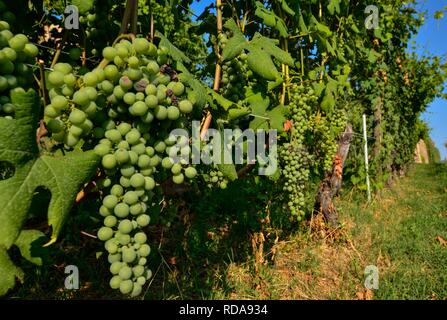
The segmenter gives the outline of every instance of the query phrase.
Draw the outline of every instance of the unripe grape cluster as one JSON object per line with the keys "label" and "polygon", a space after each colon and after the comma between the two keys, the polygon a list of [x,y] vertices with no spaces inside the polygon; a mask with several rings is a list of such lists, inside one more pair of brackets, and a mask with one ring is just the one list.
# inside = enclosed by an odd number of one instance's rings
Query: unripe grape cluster
{"label": "unripe grape cluster", "polygon": [[282,170],[286,180],[284,188],[288,195],[287,207],[291,212],[300,222],[305,215],[309,191],[306,189],[309,184],[311,172],[318,172],[323,176],[332,168],[337,150],[337,141],[344,128],[347,120],[345,111],[341,107],[329,115],[323,114],[318,105],[318,98],[314,90],[311,88],[300,85],[294,85],[291,89],[291,94],[292,98],[289,107],[289,114],[292,125],[290,129],[290,142],[283,145],[279,150],[283,168]]}
{"label": "unripe grape cluster", "polygon": [[221,171],[216,168],[212,170],[202,176],[208,188],[218,187],[222,189],[226,189],[228,187],[229,181],[224,175]]}
{"label": "unripe grape cluster", "polygon": [[283,167],[282,172],[286,179],[283,190],[288,194],[288,199],[287,206],[292,215],[296,217],[298,221],[301,221],[305,214],[306,198],[307,198],[306,189],[310,175],[310,163],[312,158],[306,145],[306,135],[311,129],[309,119],[318,101],[317,97],[312,89],[308,89],[303,86],[294,85],[291,89],[291,94],[292,98],[289,106],[289,110],[292,126],[290,129],[290,142],[281,146],[279,152]]}
{"label": "unripe grape cluster", "polygon": [[198,171],[188,163],[192,152],[188,137],[171,135],[172,130],[178,128],[187,129],[195,105],[187,96],[193,96],[193,91],[179,80],[176,72],[168,64],[167,48],[158,48],[144,38],[136,38],[131,41],[123,39],[112,47],[106,47],[103,51],[104,62],[98,68],[79,77],[74,75],[70,65],[62,63],[56,64],[48,77],[51,103],[45,107],[45,119],[54,139],[69,149],[79,147],[86,149],[92,147],[101,160],[101,164],[105,177],[99,184],[103,194],[103,202],[99,212],[104,218],[104,226],[98,232],[98,238],[106,242],[105,247],[108,252],[113,277],[110,282],[111,287],[131,296],[139,295],[143,286],[151,274],[147,262],[150,251],[144,229],[150,222],[149,212],[154,201],[155,188],[168,179],[172,179],[174,183],[181,184],[196,177]]}
{"label": "unripe grape cluster", "polygon": [[[222,66],[221,91],[223,96],[228,99],[234,102],[238,102],[245,99],[246,87],[250,85],[250,81],[251,81],[253,77],[253,73],[248,66],[247,61],[248,57],[246,53],[242,53],[236,58],[230,61],[224,62]],[[219,35],[219,42],[221,47],[224,48],[228,40],[228,35],[224,33]]]}
{"label": "unripe grape cluster", "polygon": [[253,75],[253,72],[251,71],[246,63],[247,55],[244,53],[237,58],[227,62],[222,66],[223,72],[221,83],[222,91],[222,95],[228,99],[234,102],[238,102],[245,99],[246,88],[249,84],[250,79]]}
{"label": "unripe grape cluster", "polygon": [[313,133],[312,133],[314,140],[313,148],[318,157],[318,162],[319,166],[317,169],[323,174],[325,174],[333,169],[334,161],[338,148],[338,140],[340,136],[345,128],[347,121],[347,116],[346,112],[343,108],[339,108],[331,114],[323,116],[319,114],[311,119],[310,124],[313,129]]}
{"label": "unripe grape cluster", "polygon": [[[6,21],[0,21],[0,115],[4,115],[10,117],[14,115],[16,109],[15,105],[11,103],[9,92],[14,89],[20,87],[26,87],[32,83],[33,79],[33,71],[32,67],[35,63],[35,58],[38,53],[38,49],[35,45],[30,43],[27,37],[23,34],[13,34],[10,30],[10,24]],[[0,13],[6,14],[4,3],[0,1]]]}

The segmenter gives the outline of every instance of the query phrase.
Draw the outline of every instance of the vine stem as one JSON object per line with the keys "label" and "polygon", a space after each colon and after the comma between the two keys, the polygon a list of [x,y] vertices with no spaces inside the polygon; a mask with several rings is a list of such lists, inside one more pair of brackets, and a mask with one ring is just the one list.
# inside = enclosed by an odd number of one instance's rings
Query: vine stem
{"label": "vine stem", "polygon": [[43,60],[38,60],[38,62],[40,73],[40,85],[43,99],[44,99],[45,106],[46,106],[50,103],[49,100],[46,87],[45,68]]}
{"label": "vine stem", "polygon": [[[217,57],[213,90],[217,92],[219,91],[221,78],[222,67],[220,63],[220,56],[219,47],[220,46],[216,45],[216,53]],[[222,4],[222,0],[216,0],[217,27],[218,35],[222,34],[223,30],[223,25]],[[212,113],[208,110],[200,135],[202,141],[204,139],[212,121]]]}
{"label": "vine stem", "polygon": [[131,13],[132,13],[131,20],[131,32],[135,35],[137,34],[138,30],[138,0],[133,0],[133,5]]}
{"label": "vine stem", "polygon": [[68,33],[69,32],[65,31],[60,43],[58,44],[55,55],[53,59],[51,64],[51,68],[52,68],[56,65],[58,61],[65,43],[68,37]]}
{"label": "vine stem", "polygon": [[155,34],[154,27],[155,29],[154,24],[154,17],[153,13],[151,13],[150,22],[150,38],[152,43],[154,42]]}
{"label": "vine stem", "polygon": [[130,22],[131,9],[131,5],[133,0],[127,0],[127,2],[125,10],[121,24],[120,34],[125,34],[128,28],[129,20]]}
{"label": "vine stem", "polygon": [[127,0],[126,8],[122,20],[120,34],[125,34],[128,30],[129,23],[131,24],[131,28],[133,33],[136,34],[137,30],[138,7],[138,5],[137,0]]}
{"label": "vine stem", "polygon": [[304,77],[304,72],[305,74],[304,67],[304,54],[302,44],[300,47],[300,51],[301,67],[301,76],[303,80]]}
{"label": "vine stem", "polygon": [[[290,99],[290,69],[289,65],[286,65],[286,90],[288,95],[289,101]],[[289,52],[289,46],[288,39],[285,39],[285,51],[288,52]]]}

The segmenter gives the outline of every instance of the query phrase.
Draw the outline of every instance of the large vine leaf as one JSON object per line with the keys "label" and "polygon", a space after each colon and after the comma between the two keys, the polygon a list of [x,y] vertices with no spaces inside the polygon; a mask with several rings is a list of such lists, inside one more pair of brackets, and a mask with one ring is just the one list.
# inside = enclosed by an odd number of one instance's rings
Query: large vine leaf
{"label": "large vine leaf", "polygon": [[[48,223],[52,228],[52,238],[51,242],[55,242],[80,188],[95,172],[98,164],[98,159],[94,152],[77,152],[69,153],[65,156],[58,156],[40,155],[35,138],[40,108],[39,98],[34,90],[25,91],[18,90],[11,92],[11,99],[16,108],[16,114],[15,119],[0,118],[0,161],[5,161],[15,166],[15,173],[10,179],[0,181],[0,251],[2,256],[0,260],[0,269],[7,273],[6,278],[19,276],[20,272],[10,266],[7,250],[16,243],[21,250],[23,256],[32,260],[27,249],[36,238],[36,233],[23,233],[22,229],[27,219],[30,206],[36,189],[40,187],[48,189],[52,195],[48,210]],[[11,288],[11,281],[6,280],[0,284],[0,293],[5,292]]]}
{"label": "large vine leaf", "polygon": [[328,5],[327,6],[328,10],[330,14],[330,15],[339,14],[340,12],[340,0],[330,0]]}
{"label": "large vine leaf", "polygon": [[262,19],[264,24],[271,27],[276,29],[279,32],[280,36],[284,37],[285,38],[289,36],[289,35],[286,24],[283,19],[277,16],[274,12],[267,9],[264,6],[261,2],[257,1],[256,6],[255,15],[261,19]]}
{"label": "large vine leaf", "polygon": [[295,62],[291,55],[287,52],[281,49],[277,46],[278,42],[277,40],[268,38],[258,33],[256,33],[252,40],[248,49],[255,48],[260,49],[267,53],[271,56],[275,57],[278,61],[289,66],[293,67]]}
{"label": "large vine leaf", "polygon": [[247,62],[250,69],[260,76],[268,80],[274,81],[282,76],[277,69],[270,55],[264,51],[257,48],[252,48],[248,56]]}
{"label": "large vine leaf", "polygon": [[248,43],[246,39],[234,20],[231,19],[226,22],[224,26],[229,30],[233,32],[233,37],[229,39],[225,47],[222,52],[222,57],[223,61],[228,61],[233,59],[240,55],[246,47]]}
{"label": "large vine leaf", "polygon": [[287,107],[281,105],[274,108],[270,110],[267,110],[269,106],[270,102],[269,97],[263,97],[261,93],[257,93],[250,96],[246,100],[249,104],[252,110],[252,115],[254,118],[250,123],[249,127],[254,130],[262,129],[265,130],[274,129],[281,133],[284,129],[284,123],[286,120],[285,116],[287,111]]}
{"label": "large vine leaf", "polygon": [[275,2],[279,2],[281,5],[282,10],[288,14],[292,16],[296,15],[295,14],[295,11],[290,7],[286,1],[287,0],[278,0]]}
{"label": "large vine leaf", "polygon": [[24,274],[22,270],[14,265],[10,259],[8,254],[5,248],[0,246],[0,296],[5,295],[9,290],[15,286],[16,278],[23,282],[24,278]]}
{"label": "large vine leaf", "polygon": [[222,53],[222,59],[225,61],[231,60],[235,58],[246,50],[249,51],[247,60],[249,68],[254,72],[265,79],[271,81],[269,84],[269,90],[272,90],[282,83],[281,74],[278,70],[273,60],[273,57],[277,59],[280,63],[294,67],[295,62],[291,55],[287,52],[278,47],[279,41],[265,37],[258,33],[256,33],[252,40],[248,41],[241,32],[233,19],[229,19],[225,24],[225,28],[233,32],[233,37],[229,39]]}

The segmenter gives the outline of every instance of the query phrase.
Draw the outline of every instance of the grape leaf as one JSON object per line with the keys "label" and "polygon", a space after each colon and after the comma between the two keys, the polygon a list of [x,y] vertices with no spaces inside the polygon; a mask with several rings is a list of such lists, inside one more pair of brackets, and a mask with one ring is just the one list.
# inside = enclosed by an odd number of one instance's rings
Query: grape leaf
{"label": "grape leaf", "polygon": [[307,34],[309,31],[303,17],[302,12],[300,12],[299,17],[299,28],[302,34]]}
{"label": "grape leaf", "polygon": [[270,129],[273,129],[278,131],[279,132],[283,132],[284,128],[284,122],[286,121],[286,117],[285,116],[287,112],[287,107],[283,105],[279,105],[267,113],[267,115],[270,119],[269,124],[270,122]]}
{"label": "grape leaf", "polygon": [[9,290],[15,286],[16,278],[23,282],[24,278],[24,274],[22,270],[14,265],[10,259],[8,254],[5,248],[0,245],[0,296],[5,295]]}
{"label": "grape leaf", "polygon": [[274,81],[282,76],[278,71],[270,55],[264,51],[256,47],[252,47],[248,56],[247,62],[250,69],[257,74],[267,80]]}
{"label": "grape leaf", "polygon": [[225,27],[233,32],[234,36],[230,38],[225,47],[222,55],[224,62],[235,58],[245,50],[249,51],[248,56],[248,64],[250,69],[262,77],[273,82],[269,84],[269,90],[273,89],[282,83],[281,74],[277,69],[273,60],[272,57],[276,58],[279,62],[293,67],[295,62],[291,55],[287,52],[278,47],[278,40],[276,40],[265,37],[258,33],[256,33],[252,40],[248,42],[237,26],[233,19],[230,19],[225,25]]}
{"label": "grape leaf", "polygon": [[273,90],[279,86],[284,83],[284,79],[282,78],[277,78],[277,80],[268,82],[268,86],[267,88],[269,92]]}
{"label": "grape leaf", "polygon": [[163,34],[158,31],[157,30],[155,36],[161,39],[161,40],[159,44],[160,47],[166,47],[168,50],[170,56],[176,61],[178,61],[184,63],[191,63],[191,60],[180,50],[171,43]]}
{"label": "grape leaf", "polygon": [[264,98],[261,93],[257,93],[250,96],[245,100],[250,106],[252,110],[252,115],[256,118],[250,122],[249,127],[254,130],[262,129],[265,130],[274,129],[279,131],[277,132],[283,132],[284,128],[283,124],[286,120],[285,115],[287,111],[287,107],[281,105],[274,108],[270,110],[267,110],[269,106],[270,102],[268,97]]}
{"label": "grape leaf", "polygon": [[22,257],[34,264],[41,266],[43,263],[43,261],[48,259],[48,248],[43,247],[47,241],[46,235],[37,230],[23,230],[20,234],[18,238],[16,239],[15,244],[19,249],[21,253]]}
{"label": "grape leaf", "polygon": [[280,62],[289,66],[293,67],[295,62],[291,55],[287,52],[281,49],[277,46],[278,42],[276,40],[265,37],[258,33],[256,33],[252,40],[248,49],[253,48],[257,48],[262,50],[274,57]]}
{"label": "grape leaf", "polygon": [[196,104],[201,108],[202,108],[206,105],[207,101],[207,90],[205,86],[191,74],[185,66],[181,62],[177,62],[177,69],[183,73],[179,74],[179,79],[186,84],[193,90],[196,95],[196,100],[197,98]]}
{"label": "grape leaf", "polygon": [[71,3],[79,9],[79,13],[82,15],[88,12],[94,7],[95,1],[96,0],[72,0]]}
{"label": "grape leaf", "polygon": [[291,8],[290,7],[286,1],[287,0],[279,0],[279,1],[281,4],[282,11],[283,10],[288,14],[292,16],[296,15],[295,14],[295,11]]}
{"label": "grape leaf", "polygon": [[249,104],[252,111],[252,114],[256,116],[257,115],[264,116],[270,104],[270,100],[268,96],[264,98],[260,92],[256,93],[251,92],[247,92],[247,96],[248,96],[245,101]]}
{"label": "grape leaf", "polygon": [[241,34],[243,35],[239,27],[233,18],[227,20],[224,25],[225,28],[231,31],[234,35]]}
{"label": "grape leaf", "polygon": [[233,107],[239,107],[237,104],[227,99],[218,93],[213,90],[209,88],[207,88],[208,93],[212,99],[212,100],[216,101],[218,105],[219,105],[226,111]]}
{"label": "grape leaf", "polygon": [[233,59],[242,54],[247,45],[247,41],[243,35],[238,33],[233,36],[233,37],[229,39],[225,47],[222,52],[222,57],[223,61],[228,61]]}
{"label": "grape leaf", "polygon": [[289,36],[289,35],[286,24],[285,24],[284,20],[277,16],[274,12],[267,9],[264,6],[261,2],[257,1],[256,6],[255,15],[261,19],[262,19],[264,24],[271,27],[275,28],[279,33],[281,36],[285,38]]}
{"label": "grape leaf", "polygon": [[234,181],[238,179],[238,176],[235,165],[233,164],[219,164],[221,165],[217,165],[219,169],[220,173],[221,171],[223,175],[231,181]]}
{"label": "grape leaf", "polygon": [[327,7],[330,14],[330,15],[334,15],[335,13],[339,14],[340,12],[340,0],[330,0],[328,5]]}
{"label": "grape leaf", "polygon": [[225,47],[222,52],[222,57],[223,61],[231,60],[235,58],[242,53],[245,48],[248,44],[246,39],[234,20],[230,18],[224,25],[225,28],[229,30],[233,33],[233,37],[229,39]]}
{"label": "grape leaf", "polygon": [[[0,262],[0,269],[8,271],[7,277],[19,275],[17,271],[9,266],[11,261],[7,261],[7,250],[16,243],[22,232],[22,228],[28,217],[28,212],[36,189],[40,187],[48,189],[52,195],[48,211],[48,224],[52,226],[52,238],[51,242],[55,242],[62,228],[65,219],[68,214],[80,188],[95,172],[98,164],[98,159],[94,152],[77,152],[69,153],[65,156],[58,156],[40,155],[35,138],[40,109],[40,101],[35,91],[30,90],[26,93],[20,90],[11,92],[11,99],[16,108],[15,119],[7,119],[0,117],[0,160],[12,164],[15,168],[15,174],[10,178],[0,182],[0,250],[4,256]],[[18,243],[26,258],[27,254],[25,249],[27,241],[24,237]],[[10,287],[5,287],[12,282],[6,281],[1,285],[0,292],[6,292]]]}
{"label": "grape leaf", "polygon": [[229,148],[225,145],[225,135],[223,131],[221,129],[220,133],[221,141],[220,145],[221,151],[220,158],[221,156],[221,163],[216,165],[218,168],[220,172],[222,172],[223,176],[227,178],[231,181],[234,181],[238,179],[238,176],[236,168],[234,164],[235,163],[225,163],[225,155],[230,156],[231,158],[232,153],[231,149],[227,149]]}
{"label": "grape leaf", "polygon": [[241,107],[243,108],[232,108],[228,110],[228,119],[229,121],[233,121],[240,118],[244,117],[250,114],[251,113],[251,109],[246,107]]}

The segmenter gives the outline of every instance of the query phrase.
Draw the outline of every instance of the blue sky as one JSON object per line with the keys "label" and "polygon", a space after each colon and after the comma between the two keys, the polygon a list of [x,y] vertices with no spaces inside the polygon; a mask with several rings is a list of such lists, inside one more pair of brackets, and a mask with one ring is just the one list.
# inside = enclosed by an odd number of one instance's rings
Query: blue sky
{"label": "blue sky", "polygon": [[[447,0],[421,0],[419,6],[420,10],[429,12],[424,26],[420,29],[419,33],[415,39],[417,48],[416,53],[421,54],[426,53],[439,56],[447,55],[447,12],[445,18],[440,20],[436,20],[432,17],[436,11],[441,10],[447,6]],[[426,113],[422,114],[422,119],[428,122],[432,130],[431,135],[441,153],[443,159],[447,159],[447,150],[444,146],[444,143],[447,142],[447,100],[436,99],[429,107]],[[201,13],[204,7],[215,1],[209,0],[202,0],[199,2],[195,1],[192,6],[192,10],[197,14]]]}

